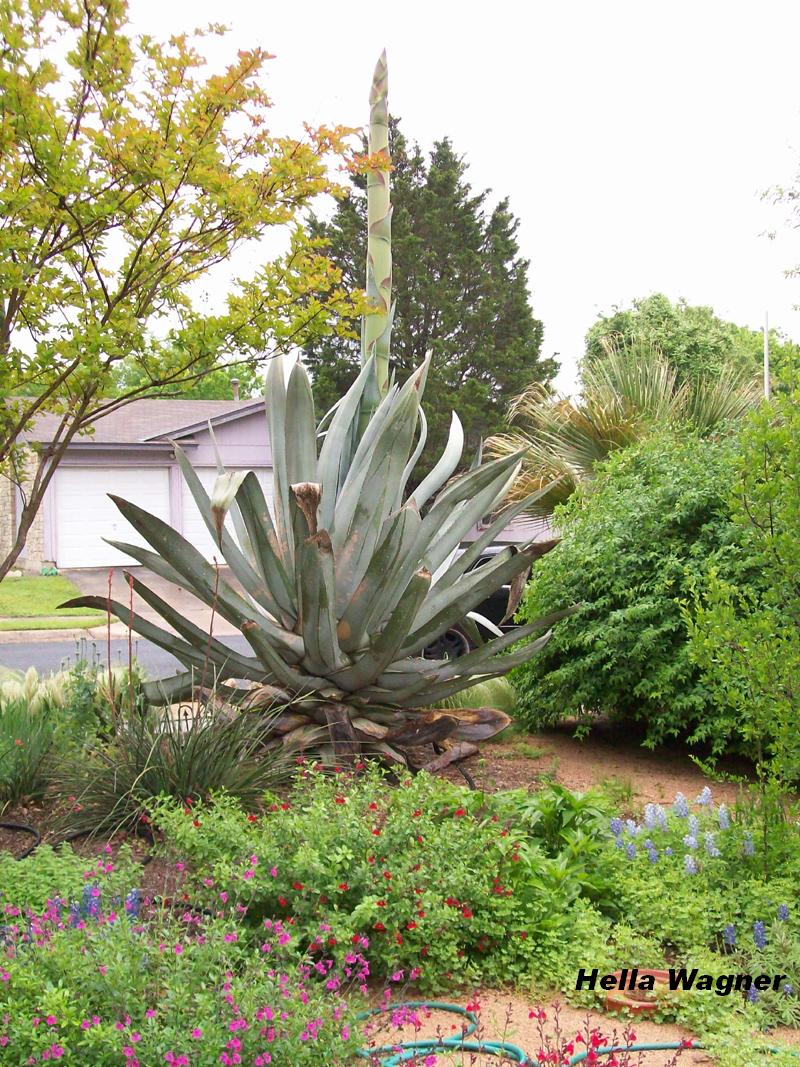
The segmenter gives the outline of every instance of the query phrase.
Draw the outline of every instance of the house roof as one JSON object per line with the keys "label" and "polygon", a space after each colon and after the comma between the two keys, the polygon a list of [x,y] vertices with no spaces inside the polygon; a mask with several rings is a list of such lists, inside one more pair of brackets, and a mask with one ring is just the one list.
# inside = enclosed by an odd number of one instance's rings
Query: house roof
{"label": "house roof", "polygon": [[[239,417],[261,407],[264,399],[234,401],[230,400],[197,400],[162,398],[149,398],[133,401],[97,419],[94,424],[94,432],[91,436],[81,435],[75,439],[74,444],[90,445],[113,444],[143,445],[149,443],[165,442],[169,438],[184,437],[204,427],[209,418],[213,422]],[[60,415],[46,414],[38,417],[23,437],[26,441],[50,442],[60,423]]]}

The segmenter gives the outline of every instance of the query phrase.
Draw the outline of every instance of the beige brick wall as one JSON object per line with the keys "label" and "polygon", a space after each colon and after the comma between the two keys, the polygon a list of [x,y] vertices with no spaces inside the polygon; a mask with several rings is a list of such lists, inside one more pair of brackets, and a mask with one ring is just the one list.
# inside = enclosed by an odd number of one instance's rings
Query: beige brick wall
{"label": "beige brick wall", "polygon": [[[17,522],[17,495],[15,486],[6,476],[0,475],[0,552],[3,558],[7,555],[14,541]],[[44,512],[41,506],[29,531],[23,556],[16,565],[21,569],[38,572],[44,563]],[[30,454],[26,463],[23,488],[28,489],[36,469],[37,459],[34,454]]]}

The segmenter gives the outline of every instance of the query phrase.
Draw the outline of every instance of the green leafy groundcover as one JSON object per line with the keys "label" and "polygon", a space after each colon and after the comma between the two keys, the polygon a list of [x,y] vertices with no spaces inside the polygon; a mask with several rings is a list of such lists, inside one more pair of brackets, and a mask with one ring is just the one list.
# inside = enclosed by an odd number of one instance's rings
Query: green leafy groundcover
{"label": "green leafy groundcover", "polygon": [[624,966],[688,966],[710,974],[785,974],[781,988],[750,999],[699,992],[665,1004],[660,1017],[676,1019],[714,1050],[721,1067],[760,1062],[749,1034],[770,1026],[800,1024],[800,908],[800,849],[794,828],[796,813],[763,836],[758,805],[716,806],[709,790],[665,808],[649,804],[639,819],[613,814],[601,798],[551,786],[538,793],[478,794],[423,775],[390,784],[379,770],[332,777],[308,768],[287,797],[268,797],[264,813],[247,813],[226,795],[204,805],[160,802],[154,816],[179,882],[175,905],[144,900],[136,888],[142,872],[126,854],[89,861],[67,850],[42,849],[21,864],[0,863],[0,904],[4,912],[0,966],[0,1065],[44,1061],[136,1067],[243,1063],[347,1064],[362,1038],[356,1018],[368,982],[416,983],[418,989],[461,1002],[477,982],[551,991],[556,988],[591,1006],[598,994],[574,991],[578,967],[607,973]]}

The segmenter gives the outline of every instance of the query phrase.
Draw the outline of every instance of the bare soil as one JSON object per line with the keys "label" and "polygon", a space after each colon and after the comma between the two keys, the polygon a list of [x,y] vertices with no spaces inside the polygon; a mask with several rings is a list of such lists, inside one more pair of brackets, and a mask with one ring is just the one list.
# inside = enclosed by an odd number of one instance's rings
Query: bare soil
{"label": "bare soil", "polygon": [[[716,799],[731,803],[736,800],[741,787],[733,782],[718,782],[703,773],[693,761],[685,746],[678,744],[662,746],[654,752],[641,746],[641,738],[626,727],[600,721],[588,739],[580,740],[575,737],[575,724],[571,723],[530,734],[518,734],[483,744],[480,753],[463,762],[462,767],[474,780],[478,788],[492,792],[503,789],[520,788],[536,791],[549,779],[578,791],[584,791],[594,786],[605,786],[620,797],[621,808],[639,811],[647,802],[670,803],[680,790],[691,801],[708,784]],[[722,774],[748,780],[752,770],[746,761],[727,759],[719,762],[718,769]],[[449,768],[446,777],[463,784],[464,780],[458,768]]]}

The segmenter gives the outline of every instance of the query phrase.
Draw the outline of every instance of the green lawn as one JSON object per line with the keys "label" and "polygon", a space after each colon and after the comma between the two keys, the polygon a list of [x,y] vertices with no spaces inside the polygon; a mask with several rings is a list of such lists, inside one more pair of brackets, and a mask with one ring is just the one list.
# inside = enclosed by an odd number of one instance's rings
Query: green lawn
{"label": "green lawn", "polygon": [[60,603],[80,595],[80,591],[67,578],[60,576],[25,576],[18,578],[6,578],[0,584],[0,629],[54,629],[92,625],[102,622],[105,616],[90,608],[75,608],[60,613],[57,609]]}

